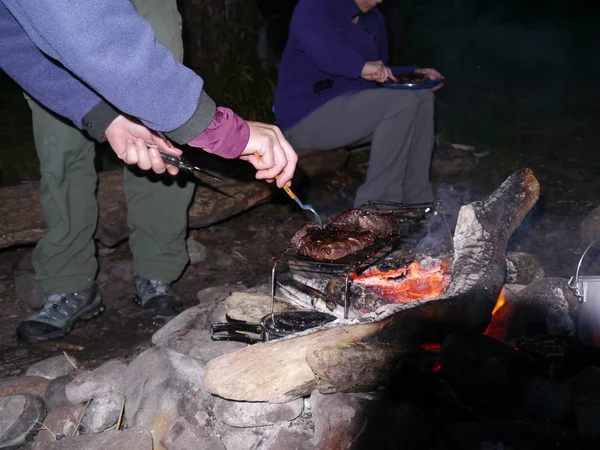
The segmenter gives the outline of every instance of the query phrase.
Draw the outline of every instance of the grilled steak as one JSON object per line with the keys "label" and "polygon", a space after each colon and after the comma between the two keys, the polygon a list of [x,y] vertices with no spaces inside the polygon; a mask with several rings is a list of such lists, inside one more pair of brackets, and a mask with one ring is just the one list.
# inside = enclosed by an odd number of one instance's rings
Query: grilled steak
{"label": "grilled steak", "polygon": [[383,214],[369,213],[357,210],[350,210],[331,220],[325,225],[324,229],[319,229],[315,223],[307,223],[291,238],[292,247],[302,254],[318,260],[335,260],[361,250],[373,244],[381,237],[389,236],[393,231],[393,219],[387,215]]}

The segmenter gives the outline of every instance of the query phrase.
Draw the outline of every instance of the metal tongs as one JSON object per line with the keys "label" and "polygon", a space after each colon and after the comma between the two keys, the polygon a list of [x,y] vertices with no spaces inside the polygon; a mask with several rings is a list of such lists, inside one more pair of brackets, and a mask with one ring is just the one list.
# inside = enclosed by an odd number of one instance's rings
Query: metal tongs
{"label": "metal tongs", "polygon": [[[204,169],[194,165],[189,161],[183,157],[167,153],[157,147],[156,147],[161,157],[166,164],[171,165],[179,169],[190,173],[196,171],[204,174],[218,181],[223,181],[223,180],[210,172]],[[155,131],[165,142],[170,142],[166,136],[160,131]]]}
{"label": "metal tongs", "polygon": [[[311,204],[304,204],[294,193],[287,185],[284,185],[283,188],[290,198],[294,200],[302,209],[312,212],[315,218],[316,223],[318,224],[319,228],[323,228],[323,222],[319,215]],[[257,152],[253,154],[260,160],[261,158]],[[276,175],[275,179],[279,178]]]}

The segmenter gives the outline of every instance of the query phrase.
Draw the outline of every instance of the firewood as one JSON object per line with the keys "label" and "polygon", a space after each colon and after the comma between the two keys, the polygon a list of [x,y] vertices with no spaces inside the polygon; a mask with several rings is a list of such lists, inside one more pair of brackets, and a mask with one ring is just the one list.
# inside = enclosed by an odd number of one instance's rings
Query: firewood
{"label": "firewood", "polygon": [[400,367],[399,361],[403,358],[424,352],[420,347],[407,347],[388,343],[366,342],[355,342],[347,344],[332,345],[326,343],[316,344],[307,349],[306,360],[318,381],[317,387],[321,393],[334,392],[367,392],[386,385]]}
{"label": "firewood", "polygon": [[[317,328],[279,340],[254,345],[210,361],[205,368],[205,387],[208,392],[233,400],[281,402],[307,395],[318,386],[318,380],[307,361],[307,350],[316,345],[337,346],[354,342],[382,342],[403,345],[413,345],[440,342],[450,333],[461,330],[484,331],[490,322],[491,314],[505,279],[506,267],[505,253],[508,239],[537,200],[539,195],[539,185],[531,170],[523,169],[514,173],[484,201],[477,202],[461,207],[455,232],[452,279],[445,293],[438,297],[406,303],[385,305],[375,312],[354,320],[339,320]],[[380,354],[381,358],[393,359],[394,352]],[[394,366],[380,361],[378,367],[389,368]]]}

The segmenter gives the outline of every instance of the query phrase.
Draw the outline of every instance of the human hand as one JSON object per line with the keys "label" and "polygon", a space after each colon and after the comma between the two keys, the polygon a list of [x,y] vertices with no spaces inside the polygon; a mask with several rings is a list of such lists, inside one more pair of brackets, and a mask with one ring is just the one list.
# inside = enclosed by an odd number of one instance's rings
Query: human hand
{"label": "human hand", "polygon": [[155,133],[138,121],[123,115],[119,115],[108,127],[105,132],[105,135],[117,157],[122,160],[127,164],[135,164],[143,170],[152,170],[160,175],[167,170],[171,175],[175,175],[179,172],[178,168],[164,163],[158,151],[159,149],[174,155],[181,155],[182,151],[174,147],[167,141],[161,138]]}
{"label": "human hand", "polygon": [[283,135],[280,129],[275,126],[257,122],[247,122],[250,130],[249,142],[239,158],[249,162],[257,169],[256,178],[265,180],[271,182],[277,177],[276,184],[280,188],[286,185],[290,186],[298,158],[295,152]]}
{"label": "human hand", "polygon": [[396,80],[390,68],[384,65],[382,61],[367,61],[362,69],[361,76],[362,78],[369,81],[374,81],[382,83],[389,79]]}
{"label": "human hand", "polygon": [[[415,72],[427,75],[431,80],[435,80],[443,77],[438,71],[432,68],[419,68],[421,69],[416,69]],[[430,90],[435,91],[441,88],[444,84],[445,83],[441,83]]]}

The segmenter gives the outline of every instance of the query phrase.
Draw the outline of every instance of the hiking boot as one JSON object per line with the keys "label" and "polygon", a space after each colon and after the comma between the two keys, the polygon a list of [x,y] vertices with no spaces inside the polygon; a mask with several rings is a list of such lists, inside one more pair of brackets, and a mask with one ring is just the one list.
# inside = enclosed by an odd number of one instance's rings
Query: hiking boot
{"label": "hiking boot", "polygon": [[168,317],[176,315],[183,311],[184,307],[183,302],[173,291],[170,284],[162,281],[145,279],[136,275],[134,279],[136,290],[135,302],[144,309],[152,310],[155,315],[159,317]]}
{"label": "hiking boot", "polygon": [[87,290],[64,294],[47,294],[43,301],[41,310],[30,315],[18,325],[16,332],[18,338],[29,343],[37,343],[61,337],[67,334],[77,320],[87,320],[101,313],[104,309],[101,296],[95,285]]}

